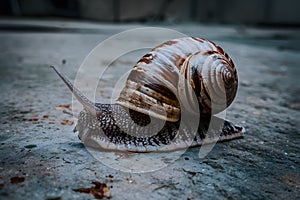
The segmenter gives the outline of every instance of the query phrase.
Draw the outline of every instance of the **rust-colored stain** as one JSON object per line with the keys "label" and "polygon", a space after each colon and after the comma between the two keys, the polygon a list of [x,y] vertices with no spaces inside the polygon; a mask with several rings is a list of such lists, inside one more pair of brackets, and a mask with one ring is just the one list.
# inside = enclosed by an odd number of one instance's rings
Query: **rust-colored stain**
{"label": "rust-colored stain", "polygon": [[43,115],[43,119],[48,119],[50,117],[47,115]]}
{"label": "rust-colored stain", "polygon": [[107,199],[111,198],[110,191],[109,193],[109,188],[105,183],[101,183],[97,181],[93,182],[92,183],[96,186],[92,187],[94,186],[87,188],[83,188],[73,189],[73,191],[83,193],[89,193],[93,195],[96,199],[102,199],[104,197],[109,198]]}
{"label": "rust-colored stain", "polygon": [[39,119],[37,118],[29,118],[28,121],[35,122],[39,121]]}
{"label": "rust-colored stain", "polygon": [[56,105],[56,110],[59,111],[66,110],[70,110],[71,111],[72,110],[70,105],[58,105],[57,107]]}
{"label": "rust-colored stain", "polygon": [[73,125],[74,123],[75,122],[65,119],[67,120],[63,120],[61,121],[61,125]]}

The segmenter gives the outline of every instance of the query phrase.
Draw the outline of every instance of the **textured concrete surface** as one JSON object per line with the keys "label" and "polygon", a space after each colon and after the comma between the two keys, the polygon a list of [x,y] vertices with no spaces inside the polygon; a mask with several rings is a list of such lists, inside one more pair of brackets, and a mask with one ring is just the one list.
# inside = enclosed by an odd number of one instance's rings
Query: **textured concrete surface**
{"label": "textured concrete surface", "polygon": [[[205,26],[196,24],[168,25],[163,26],[181,31],[188,35],[203,37],[214,41],[224,48],[234,60],[238,70],[240,82],[237,98],[227,112],[227,119],[243,126],[247,129],[244,139],[217,144],[203,160],[198,157],[199,148],[188,149],[179,159],[171,163],[166,158],[167,167],[153,172],[136,174],[119,171],[103,164],[92,156],[85,148],[72,131],[74,118],[61,113],[59,105],[71,105],[71,95],[48,66],[52,64],[57,66],[73,80],[81,62],[91,49],[100,42],[116,33],[139,25],[121,25],[50,21],[18,21],[0,20],[0,92],[1,98],[0,125],[0,199],[90,199],[94,197],[90,194],[79,193],[72,190],[74,189],[91,187],[94,180],[111,186],[110,193],[112,199],[262,199],[300,199],[300,157],[299,150],[300,86],[299,82],[300,66],[299,46],[300,46],[299,30],[260,29],[245,27],[237,27]],[[114,155],[120,159],[127,159],[130,155]],[[131,57],[126,63],[136,62],[138,58]]]}

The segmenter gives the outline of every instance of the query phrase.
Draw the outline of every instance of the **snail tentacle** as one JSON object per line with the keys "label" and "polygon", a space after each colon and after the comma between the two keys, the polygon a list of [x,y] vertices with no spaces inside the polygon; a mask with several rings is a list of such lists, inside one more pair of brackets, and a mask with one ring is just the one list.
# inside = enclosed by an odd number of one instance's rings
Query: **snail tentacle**
{"label": "snail tentacle", "polygon": [[76,98],[83,106],[86,109],[95,116],[98,116],[102,114],[101,108],[100,110],[92,101],[91,101],[76,88],[70,81],[67,77],[66,77],[59,71],[53,66],[50,66],[63,81],[66,85],[71,91]]}

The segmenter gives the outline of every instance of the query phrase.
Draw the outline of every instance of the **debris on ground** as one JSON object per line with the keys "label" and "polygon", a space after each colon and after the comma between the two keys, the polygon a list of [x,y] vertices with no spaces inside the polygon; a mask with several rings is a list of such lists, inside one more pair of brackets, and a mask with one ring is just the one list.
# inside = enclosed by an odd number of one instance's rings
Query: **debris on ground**
{"label": "debris on ground", "polygon": [[105,183],[101,183],[97,181],[93,182],[92,183],[96,186],[92,187],[94,186],[87,188],[82,188],[74,189],[75,192],[85,193],[89,193],[93,195],[97,199],[102,199],[104,197],[109,198],[107,199],[111,198],[109,190],[109,188]]}

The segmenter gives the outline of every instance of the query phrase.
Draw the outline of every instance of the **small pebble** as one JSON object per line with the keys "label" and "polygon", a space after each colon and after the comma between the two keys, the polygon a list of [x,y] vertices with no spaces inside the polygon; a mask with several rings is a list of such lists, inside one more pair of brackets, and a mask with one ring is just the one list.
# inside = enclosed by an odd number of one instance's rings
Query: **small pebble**
{"label": "small pebble", "polygon": [[264,144],[264,141],[259,141],[259,144]]}
{"label": "small pebble", "polygon": [[252,114],[257,115],[261,115],[261,112],[257,111],[253,111],[255,112],[252,112]]}
{"label": "small pebble", "polygon": [[49,200],[59,200],[63,198],[61,198],[62,194],[62,191],[57,189],[54,189],[54,190],[47,193],[46,195],[46,199]]}

